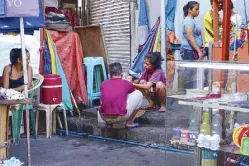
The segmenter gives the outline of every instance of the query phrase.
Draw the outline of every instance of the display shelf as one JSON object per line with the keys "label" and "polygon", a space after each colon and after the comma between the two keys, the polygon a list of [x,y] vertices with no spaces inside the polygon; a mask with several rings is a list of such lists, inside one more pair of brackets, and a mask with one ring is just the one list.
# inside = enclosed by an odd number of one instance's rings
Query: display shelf
{"label": "display shelf", "polygon": [[249,113],[249,108],[245,107],[242,107],[242,106],[238,104],[232,103],[232,101],[219,101],[219,98],[207,100],[202,101],[200,100],[192,100],[192,98],[199,97],[201,97],[201,95],[198,95],[198,94],[194,96],[186,95],[176,95],[170,96],[167,98],[172,98],[180,100],[177,102],[182,105],[194,106],[199,107],[206,108],[219,109],[223,110],[228,111],[242,112]]}
{"label": "display shelf", "polygon": [[238,147],[234,147],[229,145],[221,145],[221,148],[220,146],[219,151],[226,152],[227,153],[231,153],[240,155],[241,153],[240,154],[240,149]]}

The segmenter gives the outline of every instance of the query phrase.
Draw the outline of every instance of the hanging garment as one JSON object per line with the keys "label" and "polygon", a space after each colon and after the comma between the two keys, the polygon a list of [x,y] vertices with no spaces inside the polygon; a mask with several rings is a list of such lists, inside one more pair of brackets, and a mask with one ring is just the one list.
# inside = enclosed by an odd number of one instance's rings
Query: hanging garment
{"label": "hanging garment", "polygon": [[48,46],[51,58],[51,64],[52,70],[52,74],[57,74],[56,67],[57,62],[56,61],[56,55],[55,50],[53,46],[53,40],[51,38],[51,36],[50,36],[48,31],[46,29],[46,33],[48,40],[47,39],[48,43]]}
{"label": "hanging garment", "polygon": [[83,66],[83,52],[80,39],[77,33],[73,32],[74,31],[66,32],[49,31],[50,34],[56,46],[59,58],[67,80],[69,86],[71,91],[75,92],[75,96],[76,102],[82,101],[84,104],[88,103],[87,93],[85,81],[85,74]]}
{"label": "hanging garment", "polygon": [[[46,74],[57,74],[61,77],[62,81],[62,101],[66,109],[72,111],[73,109],[70,95],[69,88],[64,71],[63,70],[59,57],[57,51],[56,46],[55,46],[53,41],[48,31],[46,31],[47,43],[45,48],[45,52],[46,52],[46,48],[47,46],[47,51],[48,49],[51,56],[50,57],[48,56],[44,58],[45,61],[48,60],[47,62],[48,62],[50,58],[50,65],[47,65],[47,67],[51,67],[50,70],[51,73],[43,73]],[[44,67],[45,69],[45,64]],[[49,59],[47,59],[48,57]],[[54,63],[56,64],[53,64]],[[53,69],[54,68],[56,69]]]}

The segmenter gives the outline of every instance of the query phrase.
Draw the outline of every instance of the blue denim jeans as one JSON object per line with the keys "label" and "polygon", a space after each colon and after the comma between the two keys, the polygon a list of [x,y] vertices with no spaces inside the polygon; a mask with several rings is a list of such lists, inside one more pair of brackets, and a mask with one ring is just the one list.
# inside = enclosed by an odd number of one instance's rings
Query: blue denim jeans
{"label": "blue denim jeans", "polygon": [[[197,76],[197,72],[196,68],[185,68],[183,76],[184,76],[184,87],[182,88],[187,89],[192,89],[196,88],[196,84],[197,80],[196,81]],[[182,49],[181,52],[181,56],[184,61],[194,61],[195,59],[193,53],[193,51],[192,50]]]}

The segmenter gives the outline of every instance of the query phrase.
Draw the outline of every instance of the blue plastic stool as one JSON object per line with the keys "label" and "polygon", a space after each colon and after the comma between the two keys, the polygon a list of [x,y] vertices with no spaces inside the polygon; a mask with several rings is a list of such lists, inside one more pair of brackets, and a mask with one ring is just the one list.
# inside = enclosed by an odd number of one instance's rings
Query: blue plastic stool
{"label": "blue plastic stool", "polygon": [[[86,69],[87,75],[87,88],[88,96],[89,106],[92,106],[93,102],[93,100],[100,99],[101,93],[100,94],[100,89],[101,83],[105,80],[107,80],[107,74],[105,68],[104,61],[103,57],[88,57],[84,58],[84,64]],[[101,79],[101,69],[103,74],[103,79]]]}

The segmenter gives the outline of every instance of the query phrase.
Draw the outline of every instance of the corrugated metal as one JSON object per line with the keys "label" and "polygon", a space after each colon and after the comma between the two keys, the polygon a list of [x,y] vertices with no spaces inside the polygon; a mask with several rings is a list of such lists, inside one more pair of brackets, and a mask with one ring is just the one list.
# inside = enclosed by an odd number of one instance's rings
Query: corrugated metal
{"label": "corrugated metal", "polygon": [[124,71],[130,67],[131,61],[131,41],[130,30],[131,32],[130,25],[130,13],[129,0],[125,1],[117,0],[91,0],[89,5],[90,9],[90,24],[102,24],[104,31],[105,42],[107,50],[107,53],[110,63],[114,62],[118,62],[122,63]]}

